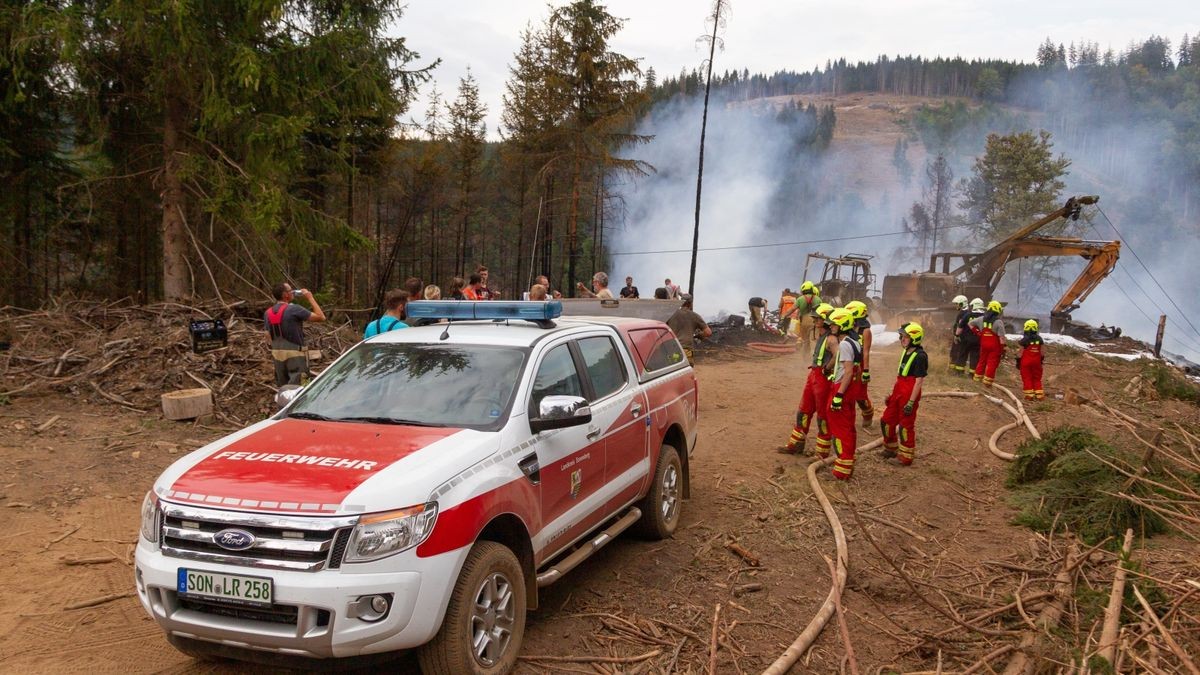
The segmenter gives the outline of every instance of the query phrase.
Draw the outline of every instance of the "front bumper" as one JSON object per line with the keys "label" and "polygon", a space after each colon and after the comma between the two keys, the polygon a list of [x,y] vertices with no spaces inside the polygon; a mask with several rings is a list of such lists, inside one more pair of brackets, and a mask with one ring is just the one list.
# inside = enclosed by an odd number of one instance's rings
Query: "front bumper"
{"label": "front bumper", "polygon": [[[137,594],[145,610],[168,634],[240,648],[316,658],[347,657],[413,648],[431,640],[439,628],[457,576],[469,547],[427,558],[418,557],[414,549],[372,563],[344,565],[342,569],[308,572],[272,570],[203,562],[165,556],[155,547],[139,538],[135,569]],[[271,577],[273,584],[273,607],[261,611],[187,601],[176,593],[177,572],[180,567],[221,573]],[[392,594],[392,603],[386,618],[373,622],[351,616],[350,605],[363,595]]]}

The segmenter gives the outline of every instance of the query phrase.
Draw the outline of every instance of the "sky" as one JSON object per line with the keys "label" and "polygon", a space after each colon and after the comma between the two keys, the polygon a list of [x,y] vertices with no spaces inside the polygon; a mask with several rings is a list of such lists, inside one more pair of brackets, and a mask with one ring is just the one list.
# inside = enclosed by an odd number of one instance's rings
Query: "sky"
{"label": "sky", "polygon": [[[833,59],[872,60],[880,54],[1033,60],[1038,45],[1048,37],[1065,44],[1086,39],[1118,51],[1132,40],[1158,33],[1177,43],[1183,32],[1198,25],[1194,1],[1136,2],[1104,0],[1047,2],[1027,0],[983,1],[959,0],[921,0],[889,1],[733,0],[724,34],[725,50],[716,55],[716,71],[747,68],[752,72],[811,69]],[[479,83],[481,97],[488,106],[488,135],[495,140],[509,62],[519,46],[520,31],[528,24],[540,25],[550,11],[545,0],[411,0],[392,32],[407,39],[409,47],[420,53],[422,65],[441,58],[433,77],[441,93],[450,100],[468,66]],[[609,0],[609,13],[627,20],[613,47],[622,54],[641,59],[643,70],[652,66],[661,77],[699,66],[707,54],[696,41],[705,31],[712,0]],[[423,116],[428,84],[412,108],[413,116]]]}

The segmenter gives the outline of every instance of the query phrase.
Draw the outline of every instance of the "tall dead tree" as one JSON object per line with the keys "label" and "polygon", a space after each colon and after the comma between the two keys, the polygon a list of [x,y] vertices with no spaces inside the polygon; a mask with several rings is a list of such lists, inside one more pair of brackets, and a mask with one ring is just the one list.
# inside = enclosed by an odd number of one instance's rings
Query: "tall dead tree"
{"label": "tall dead tree", "polygon": [[707,61],[705,90],[699,151],[694,232],[693,237],[688,289],[688,293],[694,293],[700,225],[701,202],[705,139],[713,62],[716,48],[720,42],[723,49],[723,41],[718,35],[719,30],[725,26],[725,15],[729,9],[729,0],[714,0],[713,9],[708,20],[712,22],[712,32],[700,38],[699,41],[707,41],[710,51]]}

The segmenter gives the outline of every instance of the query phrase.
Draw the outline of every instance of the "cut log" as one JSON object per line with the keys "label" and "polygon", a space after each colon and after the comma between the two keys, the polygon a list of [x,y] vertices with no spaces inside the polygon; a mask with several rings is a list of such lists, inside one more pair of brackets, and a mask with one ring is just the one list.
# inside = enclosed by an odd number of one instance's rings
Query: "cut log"
{"label": "cut log", "polygon": [[322,360],[322,351],[318,349],[307,350],[307,358],[309,362],[316,362]]}
{"label": "cut log", "polygon": [[213,400],[211,390],[204,388],[197,388],[173,391],[162,394],[161,399],[163,414],[166,419],[173,420],[184,420],[209,415],[213,412]]}

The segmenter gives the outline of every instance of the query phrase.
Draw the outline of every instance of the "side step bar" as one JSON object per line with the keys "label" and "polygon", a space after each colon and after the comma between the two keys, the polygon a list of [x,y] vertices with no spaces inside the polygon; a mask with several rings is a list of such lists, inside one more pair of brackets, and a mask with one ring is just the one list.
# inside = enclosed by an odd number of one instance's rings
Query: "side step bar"
{"label": "side step bar", "polygon": [[590,541],[583,544],[577,549],[552,567],[537,575],[537,586],[541,588],[556,582],[564,575],[588,558],[618,535],[639,520],[642,514],[639,508],[632,507],[628,512]]}

